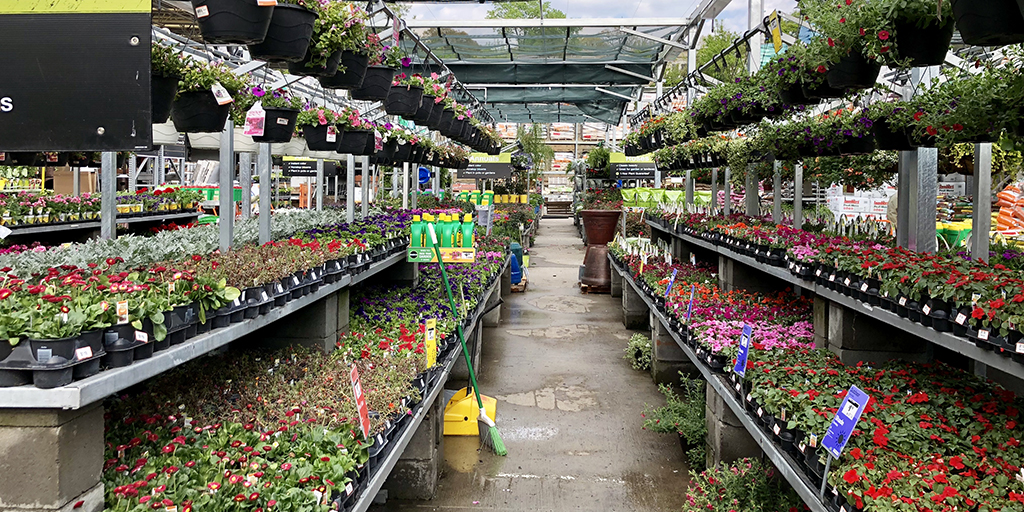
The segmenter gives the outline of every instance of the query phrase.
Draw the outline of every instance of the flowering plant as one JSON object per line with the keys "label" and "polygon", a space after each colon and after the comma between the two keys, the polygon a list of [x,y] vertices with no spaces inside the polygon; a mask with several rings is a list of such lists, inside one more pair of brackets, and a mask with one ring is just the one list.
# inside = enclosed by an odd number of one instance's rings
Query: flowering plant
{"label": "flowering plant", "polygon": [[346,50],[366,54],[370,54],[366,45],[367,37],[367,32],[366,24],[368,16],[365,10],[353,4],[335,1],[328,1],[311,4],[317,12],[312,38],[307,54],[308,59],[305,65],[309,68],[323,68],[334,53]]}
{"label": "flowering plant", "polygon": [[332,110],[318,106],[312,105],[299,113],[296,124],[298,126],[322,126],[330,124],[337,124],[342,121],[339,114]]}
{"label": "flowering plant", "polygon": [[151,55],[151,72],[154,76],[169,77],[179,77],[183,74],[187,61],[181,54],[181,52],[164,45],[154,42],[152,46]]}
{"label": "flowering plant", "polygon": [[179,87],[179,93],[187,92],[210,91],[213,86],[218,83],[233,97],[249,84],[249,75],[238,75],[221,63],[206,63],[193,60],[186,63],[182,69]]}

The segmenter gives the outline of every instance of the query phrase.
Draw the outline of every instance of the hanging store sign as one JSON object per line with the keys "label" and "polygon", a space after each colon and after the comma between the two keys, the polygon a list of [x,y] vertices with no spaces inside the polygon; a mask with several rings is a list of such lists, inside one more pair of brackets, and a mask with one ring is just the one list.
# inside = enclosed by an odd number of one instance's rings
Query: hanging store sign
{"label": "hanging store sign", "polygon": [[615,179],[653,179],[657,170],[656,166],[651,155],[633,156],[627,156],[623,153],[611,153],[610,158],[610,162]]}
{"label": "hanging store sign", "polygon": [[[283,175],[290,177],[317,177],[317,160],[312,159],[289,157],[284,157],[282,167]],[[338,166],[335,161],[323,161],[324,171],[324,177],[332,177],[338,175]]]}
{"label": "hanging store sign", "polygon": [[151,41],[151,2],[147,0],[0,0],[0,128],[0,151],[118,151],[148,149],[152,144],[150,65]]}
{"label": "hanging store sign", "polygon": [[470,162],[467,168],[458,170],[458,179],[501,179],[511,177],[513,169],[511,163],[511,153],[502,153],[498,155],[491,155],[484,153],[472,153],[470,157]]}

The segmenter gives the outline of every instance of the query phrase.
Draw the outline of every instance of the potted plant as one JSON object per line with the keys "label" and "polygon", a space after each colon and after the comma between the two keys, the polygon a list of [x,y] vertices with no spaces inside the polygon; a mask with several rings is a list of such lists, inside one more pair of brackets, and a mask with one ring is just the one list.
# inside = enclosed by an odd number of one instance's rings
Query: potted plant
{"label": "potted plant", "polygon": [[337,151],[339,142],[341,138],[341,132],[338,126],[338,113],[326,108],[317,106],[312,106],[297,114],[296,126],[302,131],[308,149],[315,151]]}
{"label": "potted plant", "polygon": [[424,92],[420,106],[414,114],[401,116],[408,120],[413,121],[419,125],[426,126],[432,115],[435,107],[442,109],[440,98],[447,94],[447,90],[438,81],[439,74],[433,73],[428,77],[422,77]]}
{"label": "potted plant", "polygon": [[[705,463],[705,441],[707,430],[705,418],[706,402],[703,380],[689,378],[684,374],[680,375],[679,391],[666,384],[659,384],[659,390],[665,398],[666,406],[652,408],[646,404],[642,414],[644,430],[660,433],[677,434],[684,453],[692,465],[702,467]],[[630,347],[633,347],[634,340],[630,339]],[[648,349],[651,341],[646,340]]]}
{"label": "potted plant", "polygon": [[274,10],[273,6],[263,6],[256,0],[191,0],[203,40],[209,44],[249,44],[262,42],[270,26]]}
{"label": "potted plant", "polygon": [[408,67],[411,60],[407,58],[397,44],[384,45],[376,33],[368,32],[364,43],[358,52],[344,52],[342,66],[334,77],[318,79],[325,88],[352,90],[352,98],[363,100],[383,100],[390,89],[395,70],[401,66]]}
{"label": "potted plant", "polygon": [[899,101],[897,102],[876,102],[866,108],[867,116],[874,121],[874,131],[878,149],[883,150],[911,151],[917,147],[912,135],[910,127],[913,117],[918,111],[916,106],[908,102]]}
{"label": "potted plant", "polygon": [[956,26],[959,30],[965,43],[978,46],[1000,46],[1024,42],[1024,19],[1019,1],[1009,0],[951,0],[952,13],[956,21]]}
{"label": "potted plant", "polygon": [[962,142],[996,142],[1005,128],[1014,129],[1020,125],[1020,113],[1024,103],[1024,85],[1019,78],[1017,71],[1011,67],[998,68],[993,66],[986,66],[979,72],[951,69],[945,71],[946,81],[934,80],[931,86],[916,99],[920,104],[921,116],[915,116],[914,125],[919,134],[936,137],[939,143],[946,145]]}
{"label": "potted plant", "polygon": [[277,4],[273,9],[273,14],[264,39],[260,42],[247,45],[252,58],[269,62],[292,62],[300,60],[306,55],[312,36],[319,3],[312,0],[277,0]]}
{"label": "potted plant", "polygon": [[340,2],[328,2],[319,7],[309,47],[304,57],[298,61],[289,63],[288,68],[289,73],[302,76],[333,77],[339,72],[339,67],[344,52],[350,52],[350,58],[354,58],[353,54],[365,51],[367,13],[361,8],[354,5]]}
{"label": "potted plant", "polygon": [[424,94],[424,82],[420,74],[407,75],[401,72],[392,83],[392,87],[384,104],[384,108],[388,114],[406,116],[415,114],[419,108]]}
{"label": "potted plant", "polygon": [[169,47],[154,42],[151,52],[151,100],[152,122],[156,124],[165,123],[169,118],[174,100],[177,94],[179,83],[185,67],[185,61],[179,52]]}
{"label": "potted plant", "polygon": [[[818,39],[813,56],[817,61],[817,67],[823,66],[827,67],[826,78],[830,87],[841,90],[870,88],[874,85],[881,67],[875,56],[868,54],[865,39],[861,39],[859,27],[851,28],[855,23],[850,17],[855,17],[860,10],[860,2],[857,6],[851,5],[830,3],[823,0],[806,0],[800,3],[801,12],[813,21],[814,27],[824,35]],[[886,30],[869,36],[865,29],[863,38],[876,37],[884,41],[888,40],[890,35]],[[850,36],[852,30],[856,30],[857,37]]]}
{"label": "potted plant", "polygon": [[[218,132],[223,130],[231,110],[232,97],[247,85],[248,77],[237,75],[223,65],[194,62],[188,62],[183,70],[178,93],[172,108],[171,118],[178,132]],[[230,96],[227,103],[221,105],[214,93],[215,85],[223,88]]]}
{"label": "potted plant", "polygon": [[611,172],[610,155],[610,151],[606,148],[602,142],[587,155],[588,178],[612,179]]}
{"label": "potted plant", "polygon": [[[260,102],[265,113],[264,132],[262,136],[254,135],[253,140],[257,143],[286,143],[290,141],[294,132],[302,103],[299,98],[290,96],[287,91],[280,89],[268,92],[258,85],[249,89],[249,93],[255,100]],[[242,111],[236,104],[236,111]]]}
{"label": "potted plant", "polygon": [[342,154],[365,155],[370,155],[374,153],[373,143],[375,138],[374,127],[369,121],[361,118],[358,110],[347,107],[337,116],[337,122],[342,131],[342,137],[338,145],[337,152]]}

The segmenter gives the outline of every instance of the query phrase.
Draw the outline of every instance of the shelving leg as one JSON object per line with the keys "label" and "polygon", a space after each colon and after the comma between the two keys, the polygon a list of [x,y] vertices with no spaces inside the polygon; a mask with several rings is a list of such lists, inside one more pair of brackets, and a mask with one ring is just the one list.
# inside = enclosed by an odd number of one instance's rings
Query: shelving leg
{"label": "shelving leg", "polygon": [[731,185],[730,181],[731,177],[731,168],[727,166],[724,172],[724,180],[723,189],[724,193],[723,210],[723,214],[727,216],[731,215]]}
{"label": "shelving leg", "polygon": [[316,207],[317,211],[322,211],[324,198],[324,159],[317,159],[316,178],[316,184],[317,188],[316,195]]}
{"label": "shelving leg", "polygon": [[117,214],[116,191],[116,153],[110,152],[103,152],[101,163],[101,238],[106,239],[116,238],[116,218]]}
{"label": "shelving leg", "polygon": [[368,156],[361,157],[362,185],[362,196],[361,213],[364,218],[368,215],[370,196],[370,173],[369,169],[370,165]]}
{"label": "shelving leg", "polygon": [[782,164],[779,160],[774,163],[773,186],[773,222],[777,224],[781,222],[782,216],[781,210],[782,202],[781,187],[782,189],[781,168]]}
{"label": "shelving leg", "polygon": [[347,157],[347,172],[346,195],[346,218],[348,223],[354,222],[355,208],[355,193],[354,189],[355,177],[355,156],[350,154]]}
{"label": "shelving leg", "polygon": [[259,226],[259,243],[262,244],[269,242],[271,238],[271,199],[274,192],[275,186],[271,179],[271,156],[269,143],[261,143],[258,145],[257,162],[257,170],[259,178],[259,216],[258,220]]}
{"label": "shelving leg", "polygon": [[794,170],[795,174],[794,179],[794,208],[793,227],[796,229],[801,229],[803,225],[803,167],[802,163],[797,163]]}
{"label": "shelving leg", "polygon": [[717,181],[718,175],[718,167],[712,169],[711,202],[711,212],[714,216],[718,211],[718,185]]}
{"label": "shelving leg", "polygon": [[234,177],[233,124],[232,119],[227,119],[225,128],[221,135],[220,161],[219,172],[219,247],[222,253],[229,251],[233,240],[233,228],[235,213],[233,177]]}
{"label": "shelving leg", "polygon": [[972,218],[971,253],[972,259],[978,259],[989,260],[989,236],[991,229],[991,214],[992,210],[991,191],[992,143],[981,143],[975,145],[975,168],[972,193],[973,197],[973,213]]}
{"label": "shelving leg", "polygon": [[243,220],[251,217],[251,212],[252,208],[251,201],[252,171],[252,153],[241,153],[239,156],[239,179],[242,190],[242,196],[241,207]]}
{"label": "shelving leg", "polygon": [[688,212],[691,209],[694,203],[694,184],[691,175],[692,171],[687,169],[685,179],[685,204]]}

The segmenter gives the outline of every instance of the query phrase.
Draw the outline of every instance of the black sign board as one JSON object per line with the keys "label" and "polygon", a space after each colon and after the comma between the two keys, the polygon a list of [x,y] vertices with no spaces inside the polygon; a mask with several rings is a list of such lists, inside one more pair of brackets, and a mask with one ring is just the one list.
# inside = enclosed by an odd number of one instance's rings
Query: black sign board
{"label": "black sign board", "polygon": [[[285,160],[282,166],[284,176],[297,177],[315,177],[317,174],[317,164],[316,160]],[[338,176],[338,167],[336,162],[332,161],[324,161],[324,177]]]}
{"label": "black sign board", "polygon": [[490,155],[483,153],[472,153],[470,159],[470,163],[466,169],[459,169],[457,172],[458,179],[501,179],[511,177],[513,169],[511,163],[511,154],[507,153],[496,155]]}
{"label": "black sign board", "polygon": [[146,149],[152,146],[151,103],[150,97],[151,0],[2,0],[0,6],[0,151],[115,151]]}
{"label": "black sign board", "polygon": [[610,159],[612,169],[615,179],[653,179],[657,170],[656,165],[649,155],[634,157],[628,157],[621,153],[612,153]]}

